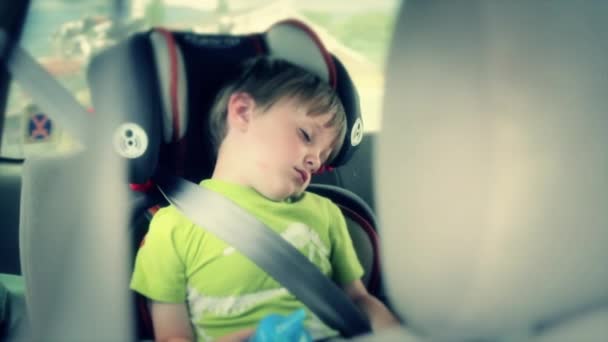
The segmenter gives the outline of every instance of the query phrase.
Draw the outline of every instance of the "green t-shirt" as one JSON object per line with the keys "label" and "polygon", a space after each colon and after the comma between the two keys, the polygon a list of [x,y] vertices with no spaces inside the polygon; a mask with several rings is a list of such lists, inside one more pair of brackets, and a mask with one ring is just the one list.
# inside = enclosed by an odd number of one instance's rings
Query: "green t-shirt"
{"label": "green t-shirt", "polygon": [[[187,303],[192,323],[199,341],[206,341],[248,327],[253,327],[265,316],[272,313],[286,315],[304,306],[295,297],[246,257],[205,229],[195,225],[172,206],[158,210],[151,223],[148,234],[138,252],[130,287],[151,300],[170,303]],[[346,284],[361,278],[363,270],[358,260],[344,219],[338,207],[326,198],[307,192],[296,201],[277,202],[267,199],[251,188],[211,179],[203,181],[201,185],[226,196],[278,233],[298,249],[325,274],[339,284]],[[305,324],[315,338],[335,336],[336,332],[328,327],[309,311]]]}

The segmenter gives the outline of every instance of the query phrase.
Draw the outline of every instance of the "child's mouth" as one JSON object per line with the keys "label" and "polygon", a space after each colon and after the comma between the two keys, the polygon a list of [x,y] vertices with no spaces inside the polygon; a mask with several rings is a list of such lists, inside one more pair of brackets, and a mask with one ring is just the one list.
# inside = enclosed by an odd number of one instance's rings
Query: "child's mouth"
{"label": "child's mouth", "polygon": [[307,173],[304,171],[300,170],[296,168],[295,170],[297,171],[300,176],[300,179],[303,185],[304,184],[308,181],[308,173]]}

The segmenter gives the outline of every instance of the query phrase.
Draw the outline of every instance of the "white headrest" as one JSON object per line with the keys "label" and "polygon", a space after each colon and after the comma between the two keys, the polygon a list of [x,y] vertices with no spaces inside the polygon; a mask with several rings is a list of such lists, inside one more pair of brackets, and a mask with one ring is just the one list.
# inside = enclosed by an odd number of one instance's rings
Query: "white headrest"
{"label": "white headrest", "polygon": [[266,31],[266,42],[269,50],[269,54],[276,57],[285,59],[315,74],[335,87],[336,83],[336,73],[334,64],[330,55],[314,32],[304,24],[296,20],[284,20],[273,25]]}

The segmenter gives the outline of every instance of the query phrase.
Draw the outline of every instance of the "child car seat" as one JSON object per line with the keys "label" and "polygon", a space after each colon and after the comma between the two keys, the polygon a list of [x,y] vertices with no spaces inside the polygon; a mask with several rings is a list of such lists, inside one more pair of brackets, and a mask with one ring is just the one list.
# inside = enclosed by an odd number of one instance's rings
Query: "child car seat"
{"label": "child car seat", "polygon": [[[133,232],[134,242],[136,246],[147,230],[149,220],[162,200],[152,187],[154,176],[160,173],[169,173],[197,182],[210,176],[214,165],[206,115],[221,84],[235,75],[239,61],[258,55],[269,55],[286,59],[311,71],[326,80],[335,88],[345,107],[348,128],[344,146],[332,163],[332,167],[340,166],[348,161],[361,141],[363,132],[356,90],[347,72],[338,59],[326,51],[315,34],[303,23],[293,20],[288,20],[273,25],[266,32],[241,36],[196,34],[188,32],[171,32],[163,29],[137,34],[95,57],[90,63],[88,74],[94,107],[100,111],[123,109],[130,122],[117,129],[115,146],[129,161],[129,175],[134,193]],[[312,185],[310,189],[333,200],[343,211],[359,257],[365,269],[364,281],[370,292],[381,297],[380,288],[378,247],[375,231],[375,221],[373,213],[366,204],[350,191],[330,185]],[[145,305],[139,305],[145,323]],[[122,84],[121,91],[116,91],[116,84]]]}

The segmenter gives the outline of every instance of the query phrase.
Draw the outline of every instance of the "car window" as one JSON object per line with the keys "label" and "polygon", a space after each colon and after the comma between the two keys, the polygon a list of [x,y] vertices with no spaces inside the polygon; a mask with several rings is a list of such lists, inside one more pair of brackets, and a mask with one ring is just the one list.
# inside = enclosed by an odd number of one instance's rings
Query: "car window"
{"label": "car window", "polygon": [[[263,31],[273,23],[286,18],[298,19],[310,25],[329,49],[343,62],[359,91],[362,112],[367,132],[379,131],[381,127],[381,101],[384,90],[384,66],[400,0],[335,1],[313,0],[304,1],[274,0],[218,0],[214,1],[192,0],[136,0],[123,2],[102,0],[33,0],[23,33],[22,45],[86,107],[90,107],[90,97],[86,85],[85,72],[88,61],[92,55],[134,32],[156,26],[164,26],[170,29],[210,33],[220,32],[238,34]],[[0,152],[0,156],[12,158],[25,158],[30,155],[50,153],[68,150],[76,145],[70,136],[54,123],[48,114],[14,83],[10,89]]]}
{"label": "car window", "polygon": [[[84,73],[86,64],[95,44],[102,42],[105,36],[103,25],[107,22],[111,10],[109,1],[39,0],[32,0],[25,24],[21,44],[29,53],[85,106],[89,107],[89,98]],[[57,126],[45,111],[36,104],[14,81],[10,86],[0,153],[1,156],[11,158],[24,158],[33,154],[42,154],[70,149],[75,146],[74,142],[61,128]]]}

